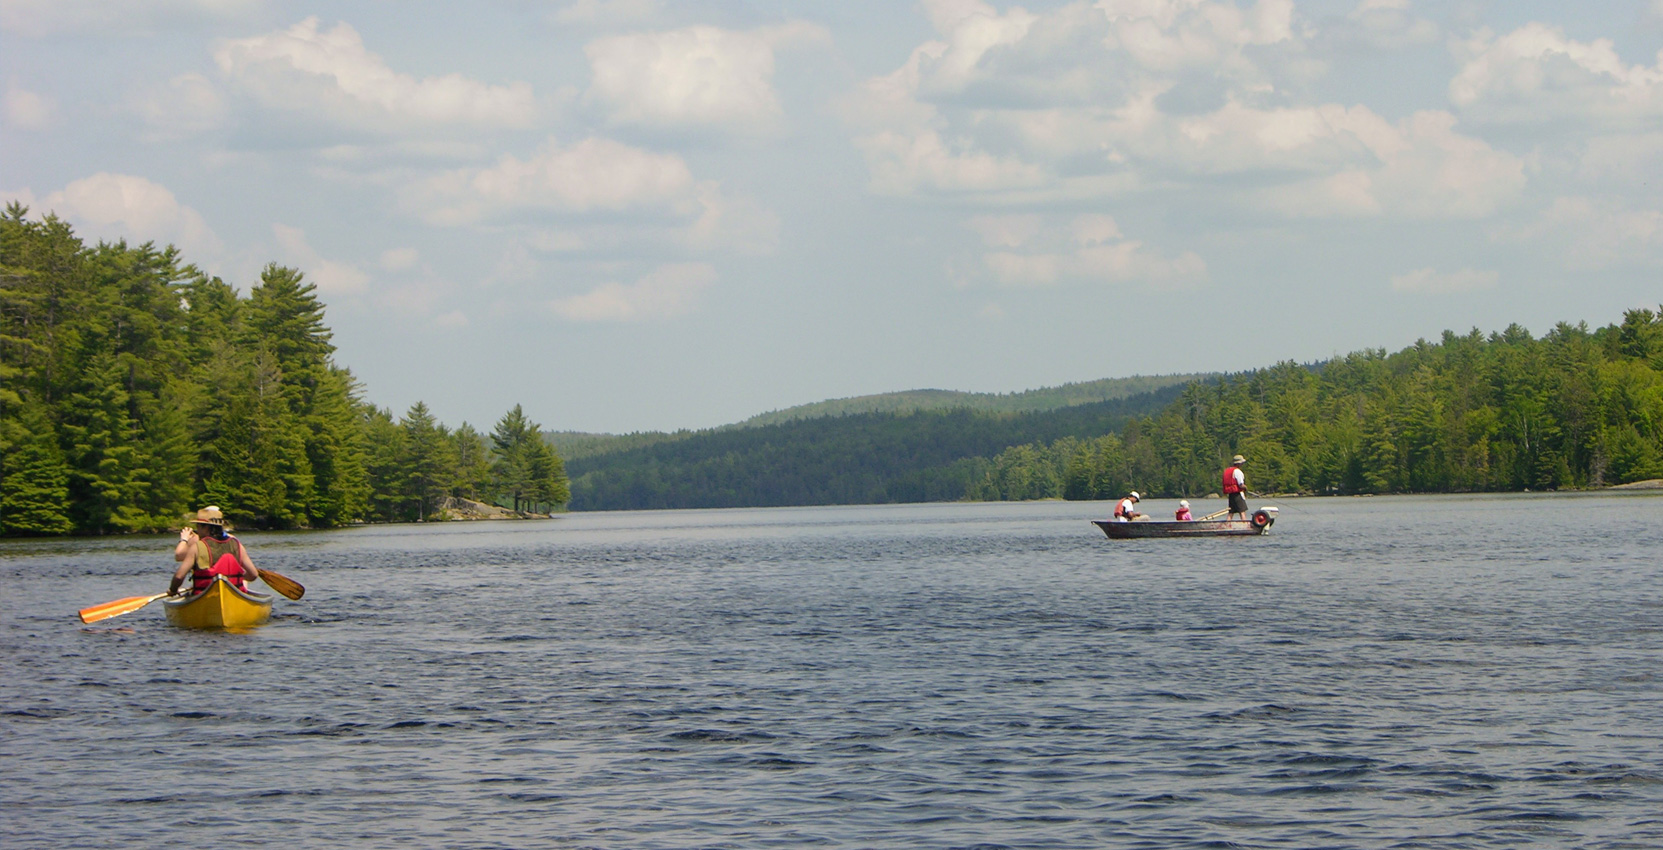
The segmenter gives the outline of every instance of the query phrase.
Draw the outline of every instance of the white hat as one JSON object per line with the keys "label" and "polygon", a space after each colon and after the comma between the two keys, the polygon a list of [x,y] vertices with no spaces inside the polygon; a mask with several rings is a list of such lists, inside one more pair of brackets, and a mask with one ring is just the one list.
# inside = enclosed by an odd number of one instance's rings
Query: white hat
{"label": "white hat", "polygon": [[1132,500],[1137,501],[1142,500],[1140,494],[1133,490],[1129,495]]}
{"label": "white hat", "polygon": [[1180,500],[1179,506],[1181,507],[1187,508],[1191,506],[1187,500]]}

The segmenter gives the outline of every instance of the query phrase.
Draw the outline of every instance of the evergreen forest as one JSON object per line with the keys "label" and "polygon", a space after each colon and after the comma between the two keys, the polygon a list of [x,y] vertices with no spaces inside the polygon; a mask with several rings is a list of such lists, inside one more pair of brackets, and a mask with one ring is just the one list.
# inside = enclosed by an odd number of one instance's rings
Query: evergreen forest
{"label": "evergreen forest", "polygon": [[1033,442],[1007,449],[993,458],[988,473],[966,497],[976,499],[1116,499],[1130,490],[1170,497],[1218,493],[1223,468],[1234,453],[1244,454],[1250,489],[1263,492],[1327,494],[1517,491],[1596,487],[1663,478],[1663,313],[1634,308],[1619,323],[1594,330],[1562,323],[1538,339],[1516,324],[1497,334],[1445,332],[1438,343],[1423,340],[1401,351],[1365,350],[1310,367],[1290,363],[1185,388],[1177,400],[1156,415],[1137,418],[1116,434]]}
{"label": "evergreen forest", "polygon": [[0,536],[102,534],[174,528],[197,507],[217,503],[238,526],[318,529],[356,523],[440,519],[464,498],[523,511],[775,506],[969,500],[1108,499],[1132,490],[1167,498],[1215,493],[1227,458],[1244,454],[1250,489],[1261,492],[1325,494],[1508,491],[1590,488],[1663,478],[1663,311],[1633,309],[1605,328],[1561,323],[1539,338],[1517,324],[1498,332],[1449,333],[1393,353],[1374,348],[1316,364],[1289,363],[1233,375],[1120,379],[1005,395],[917,391],[806,405],[713,430],[621,435],[546,433],[516,405],[487,432],[441,424],[420,401],[399,416],[366,400],[364,388],[338,363],[321,301],[299,270],[269,264],[245,293],[152,244],[84,244],[63,221],[11,204],[0,218]]}
{"label": "evergreen forest", "polygon": [[562,459],[517,405],[486,435],[466,423],[453,430],[436,421],[421,401],[399,417],[366,401],[359,382],[333,359],[335,348],[315,289],[298,270],[269,264],[246,294],[182,261],[176,249],[121,243],[88,246],[54,215],[34,220],[15,202],[0,217],[0,536],[141,532],[176,527],[198,507],[216,503],[235,525],[265,528],[324,528],[368,521],[440,519],[447,499],[465,498],[533,512],[560,509],[570,497]]}

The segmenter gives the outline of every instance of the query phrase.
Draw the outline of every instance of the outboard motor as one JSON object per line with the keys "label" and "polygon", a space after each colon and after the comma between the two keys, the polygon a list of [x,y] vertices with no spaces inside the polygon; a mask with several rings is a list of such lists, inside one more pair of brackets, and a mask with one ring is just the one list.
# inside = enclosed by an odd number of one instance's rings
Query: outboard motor
{"label": "outboard motor", "polygon": [[1274,524],[1278,510],[1276,507],[1261,507],[1254,512],[1251,516],[1251,523],[1258,529],[1265,530]]}

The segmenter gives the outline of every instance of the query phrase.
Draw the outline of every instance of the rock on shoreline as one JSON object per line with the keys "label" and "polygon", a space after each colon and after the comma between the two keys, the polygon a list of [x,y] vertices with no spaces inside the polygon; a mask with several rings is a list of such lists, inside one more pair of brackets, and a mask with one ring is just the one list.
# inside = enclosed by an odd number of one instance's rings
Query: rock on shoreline
{"label": "rock on shoreline", "polygon": [[495,505],[456,497],[448,497],[436,504],[438,511],[443,512],[449,520],[469,521],[529,519],[549,518],[549,514],[515,511]]}

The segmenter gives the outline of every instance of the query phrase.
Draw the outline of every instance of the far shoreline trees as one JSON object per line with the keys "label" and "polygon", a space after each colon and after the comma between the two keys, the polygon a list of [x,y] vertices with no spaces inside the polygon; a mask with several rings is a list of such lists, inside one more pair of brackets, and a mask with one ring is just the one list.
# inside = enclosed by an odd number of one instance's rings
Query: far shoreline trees
{"label": "far shoreline trees", "polygon": [[[271,263],[245,297],[223,281],[182,262],[176,249],[103,243],[89,248],[55,215],[30,221],[25,208],[13,202],[0,217],[0,537],[141,532],[175,527],[197,506],[217,503],[236,524],[265,528],[331,528],[360,522],[432,520],[446,498],[512,499],[516,510],[562,510],[570,497],[559,456],[537,435],[538,449],[521,434],[510,459],[466,423],[450,431],[419,401],[401,419],[362,400],[363,389],[348,370],[337,365],[323,306],[301,272]],[[510,414],[538,433],[517,405]]]}

